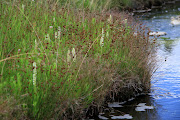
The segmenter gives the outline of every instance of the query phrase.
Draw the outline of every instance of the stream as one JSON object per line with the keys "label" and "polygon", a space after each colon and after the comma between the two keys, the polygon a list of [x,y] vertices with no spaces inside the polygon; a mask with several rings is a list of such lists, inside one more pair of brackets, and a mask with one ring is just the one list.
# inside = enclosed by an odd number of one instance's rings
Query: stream
{"label": "stream", "polygon": [[111,110],[109,111],[107,108],[107,112],[99,114],[97,118],[93,118],[96,120],[110,120],[114,119],[118,120],[122,119],[143,120],[180,120],[180,25],[174,27],[171,23],[171,17],[175,17],[180,15],[180,1],[176,1],[175,3],[170,3],[165,5],[160,8],[156,9],[152,9],[152,11],[147,13],[143,13],[134,16],[142,16],[138,19],[153,31],[162,31],[167,33],[167,35],[158,37],[158,43],[160,43],[160,46],[158,46],[157,55],[157,61],[158,69],[154,74],[151,81],[152,85],[151,89],[151,93],[137,96],[136,98],[129,99],[129,100],[121,103],[115,102],[108,105]]}

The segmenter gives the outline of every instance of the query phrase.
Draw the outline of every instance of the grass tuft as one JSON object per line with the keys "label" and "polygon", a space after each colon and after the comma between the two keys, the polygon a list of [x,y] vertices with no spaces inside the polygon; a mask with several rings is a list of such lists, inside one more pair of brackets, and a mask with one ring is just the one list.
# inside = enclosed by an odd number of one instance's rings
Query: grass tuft
{"label": "grass tuft", "polygon": [[[94,101],[100,105],[104,102],[105,97],[115,85],[122,87],[126,83],[137,83],[149,89],[151,73],[153,69],[152,50],[155,43],[150,42],[147,36],[143,32],[143,28],[139,24],[133,25],[130,17],[119,13],[110,14],[105,12],[95,12],[76,9],[70,5],[77,4],[79,9],[83,4],[83,8],[87,6],[91,5],[89,9],[96,9],[98,5],[100,7],[106,6],[107,2],[94,1],[75,1],[71,4],[62,0],[58,1],[49,0],[47,1],[39,0],[41,1],[10,1],[1,1],[0,30],[0,78],[1,82],[0,87],[1,102],[0,109],[1,107],[0,116],[4,119],[45,119],[70,118],[74,119],[79,117],[83,117],[83,110],[88,108]],[[133,33],[138,26],[140,31],[136,36]],[[116,81],[122,81],[123,84],[120,83],[116,84]],[[113,92],[118,92],[115,87]],[[68,7],[60,7],[64,5]]]}

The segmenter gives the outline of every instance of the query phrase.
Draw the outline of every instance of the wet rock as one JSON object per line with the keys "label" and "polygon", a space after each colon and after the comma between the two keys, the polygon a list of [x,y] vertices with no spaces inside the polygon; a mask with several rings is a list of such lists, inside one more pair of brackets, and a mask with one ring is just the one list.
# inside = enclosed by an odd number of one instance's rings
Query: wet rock
{"label": "wet rock", "polygon": [[114,116],[110,118],[112,119],[130,119],[134,118],[130,115],[128,114],[126,114],[122,116]]}
{"label": "wet rock", "polygon": [[154,107],[152,106],[146,106],[146,103],[139,103],[135,109],[137,111],[145,111],[147,109],[154,109]]}
{"label": "wet rock", "polygon": [[167,34],[168,33],[164,32],[158,31],[160,32],[150,32],[149,35],[152,36],[162,36]]}
{"label": "wet rock", "polygon": [[162,8],[162,6],[151,6],[151,9],[155,9]]}
{"label": "wet rock", "polygon": [[167,1],[164,3],[169,4],[174,4],[176,2],[174,1]]}
{"label": "wet rock", "polygon": [[108,120],[108,118],[101,115],[98,115],[99,118],[104,120]]}
{"label": "wet rock", "polygon": [[112,102],[114,103],[110,103],[109,102],[108,107],[123,107],[122,104],[121,106],[119,102]]}
{"label": "wet rock", "polygon": [[132,12],[137,13],[141,13],[150,12],[151,10],[152,9],[149,9],[145,10],[135,10]]}
{"label": "wet rock", "polygon": [[171,17],[171,24],[174,26],[180,25],[180,16],[176,16],[178,17]]}

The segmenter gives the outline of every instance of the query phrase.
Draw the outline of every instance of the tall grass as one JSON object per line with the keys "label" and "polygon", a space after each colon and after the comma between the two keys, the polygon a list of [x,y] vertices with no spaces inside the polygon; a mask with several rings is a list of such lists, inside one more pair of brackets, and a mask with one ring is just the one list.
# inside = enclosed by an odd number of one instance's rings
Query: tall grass
{"label": "tall grass", "polygon": [[62,6],[67,5],[67,6],[69,5],[73,7],[84,9],[87,9],[93,11],[105,11],[116,7],[121,9],[129,7],[131,7],[134,1],[130,0],[66,0],[68,1],[64,0],[60,0],[59,2],[62,3],[61,6],[64,5]]}
{"label": "tall grass", "polygon": [[94,12],[94,14],[80,10],[55,6],[57,1],[51,4],[51,1],[17,1],[1,1],[0,32],[0,78],[1,82],[0,86],[1,102],[0,108],[2,108],[0,112],[2,119],[48,119],[52,118],[57,119],[69,118],[74,119],[74,118],[83,117],[83,110],[87,108],[93,101],[102,104],[105,97],[114,83],[114,81],[121,81],[125,83],[132,81],[145,86],[149,89],[149,80],[151,76],[152,69],[150,60],[151,54],[151,49],[152,43],[150,43],[147,36],[140,32],[135,37],[133,32],[135,27],[129,26],[130,20],[126,15],[116,14],[111,15],[107,13]]}
{"label": "tall grass", "polygon": [[[116,7],[120,9],[131,7],[132,7],[134,1],[132,0],[48,0],[46,1],[41,1],[41,3],[42,3],[47,7],[52,8],[50,9],[55,9],[55,6],[59,5],[58,6],[67,8],[68,7],[82,9],[93,11],[105,11]],[[139,0],[141,1],[137,1],[140,2],[146,2],[148,1]]]}

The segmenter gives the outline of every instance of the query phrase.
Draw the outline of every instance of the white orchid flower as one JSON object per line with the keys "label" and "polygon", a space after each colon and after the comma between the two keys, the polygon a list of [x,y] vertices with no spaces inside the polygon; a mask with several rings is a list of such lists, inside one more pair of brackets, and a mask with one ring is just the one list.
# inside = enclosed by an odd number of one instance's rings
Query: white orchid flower
{"label": "white orchid flower", "polygon": [[76,55],[75,48],[72,49],[73,61],[76,61]]}
{"label": "white orchid flower", "polygon": [[36,86],[36,77],[37,73],[36,68],[36,62],[33,62],[33,68],[34,66],[33,71],[33,85]]}
{"label": "white orchid flower", "polygon": [[67,62],[70,63],[71,59],[70,50],[68,50],[67,55]]}
{"label": "white orchid flower", "polygon": [[104,29],[102,27],[102,36],[100,40],[100,46],[104,46]]}

